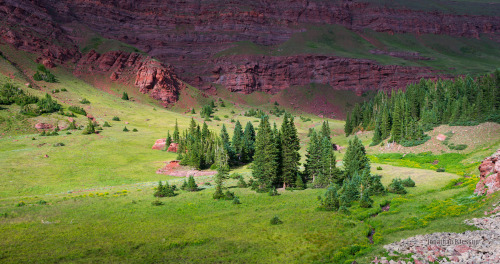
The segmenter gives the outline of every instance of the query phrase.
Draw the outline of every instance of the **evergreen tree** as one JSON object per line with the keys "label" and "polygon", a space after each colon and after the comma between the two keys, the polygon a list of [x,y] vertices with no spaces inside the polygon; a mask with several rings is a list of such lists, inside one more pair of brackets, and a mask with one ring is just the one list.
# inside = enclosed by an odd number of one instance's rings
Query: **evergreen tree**
{"label": "evergreen tree", "polygon": [[242,160],[244,135],[241,124],[240,124],[239,120],[237,120],[235,126],[232,141],[232,147],[236,155],[237,159],[241,161]]}
{"label": "evergreen tree", "polygon": [[349,141],[349,145],[344,156],[344,161],[343,159],[344,164],[345,172],[346,177],[350,177],[356,173],[370,168],[369,158],[366,155],[366,151],[361,141],[356,135],[354,139]]}
{"label": "evergreen tree", "polygon": [[300,151],[300,144],[299,140],[295,126],[293,116],[290,116],[290,121],[288,114],[285,113],[281,129],[281,144],[282,148],[281,152],[282,160],[282,164],[283,186],[284,188],[292,186],[296,182],[296,178],[298,173],[298,169],[300,158],[299,149]]}
{"label": "evergreen tree", "polygon": [[187,186],[186,184],[185,190],[188,191],[192,192],[194,191],[198,191],[199,189],[196,183],[193,175],[190,175],[188,179]]}
{"label": "evergreen tree", "polygon": [[396,178],[394,179],[393,179],[392,183],[387,187],[387,191],[391,193],[400,194],[406,194],[407,192],[404,187],[401,180],[402,179]]}
{"label": "evergreen tree", "polygon": [[222,145],[229,156],[229,162],[230,164],[234,164],[235,160],[235,154],[234,150],[231,145],[231,143],[229,139],[229,135],[225,126],[225,124],[223,124],[220,135]]}
{"label": "evergreen tree", "polygon": [[90,134],[94,134],[95,132],[95,127],[92,121],[89,118],[87,125],[82,133],[82,134],[86,135]]}
{"label": "evergreen tree", "polygon": [[371,208],[373,205],[373,201],[369,196],[369,192],[368,190],[364,190],[362,194],[360,200],[360,207],[365,208]]}
{"label": "evergreen tree", "polygon": [[307,176],[308,180],[315,182],[315,178],[321,173],[321,148],[320,141],[315,131],[311,132],[310,142],[307,150],[306,157],[306,161],[304,166],[305,168],[305,173]]}
{"label": "evergreen tree", "polygon": [[256,138],[255,145],[255,149],[254,160],[252,166],[252,175],[258,183],[260,189],[268,189],[272,187],[272,183],[274,182],[277,175],[277,169],[278,165],[276,161],[277,158],[274,143],[273,133],[267,116],[264,116],[261,120]]}
{"label": "evergreen tree", "polygon": [[123,92],[122,97],[121,99],[124,100],[129,100],[129,97],[127,92]]}
{"label": "evergreen tree", "polygon": [[253,160],[253,158],[255,150],[255,145],[254,147],[255,141],[255,131],[253,125],[249,121],[246,125],[243,137],[242,152],[242,160],[245,162],[249,162]]}
{"label": "evergreen tree", "polygon": [[222,190],[224,182],[229,176],[229,156],[226,149],[222,144],[222,140],[220,140],[217,144],[216,154],[217,158],[216,157],[217,169],[217,173],[215,177],[216,190],[213,196],[214,199],[220,199],[224,197],[223,191]]}
{"label": "evergreen tree", "polygon": [[172,142],[172,139],[169,131],[168,131],[166,141],[166,143],[165,146],[167,150]]}
{"label": "evergreen tree", "polygon": [[329,141],[331,138],[331,132],[328,121],[323,121],[321,131],[321,137],[326,137]]}
{"label": "evergreen tree", "polygon": [[176,120],[175,126],[173,134],[173,140],[175,143],[179,143],[179,131],[177,119]]}
{"label": "evergreen tree", "polygon": [[327,211],[336,211],[339,209],[340,205],[340,201],[338,195],[338,188],[336,185],[332,185],[334,186],[329,187],[326,192],[325,194],[325,198],[320,200],[322,201],[321,202],[320,209]]}
{"label": "evergreen tree", "polygon": [[344,130],[346,137],[350,135],[351,134],[352,134],[353,127],[352,126],[350,115],[350,113],[348,113],[346,119],[346,124],[345,122]]}

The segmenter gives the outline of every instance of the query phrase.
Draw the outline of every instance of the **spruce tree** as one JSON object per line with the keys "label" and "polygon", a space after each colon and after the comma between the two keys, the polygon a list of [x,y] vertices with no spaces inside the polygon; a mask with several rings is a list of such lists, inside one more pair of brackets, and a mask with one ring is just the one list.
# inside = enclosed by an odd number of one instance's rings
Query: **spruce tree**
{"label": "spruce tree", "polygon": [[224,182],[229,176],[229,156],[227,152],[227,151],[222,144],[222,140],[218,140],[220,141],[217,143],[216,154],[217,158],[216,159],[217,169],[217,173],[215,177],[216,190],[213,196],[214,199],[220,199],[224,197],[223,191],[222,190]]}
{"label": "spruce tree", "polygon": [[245,162],[249,162],[253,160],[254,150],[255,152],[255,145],[254,147],[255,141],[255,131],[253,126],[251,122],[248,122],[246,125],[243,137],[242,152],[242,160]]}
{"label": "spruce tree", "polygon": [[307,176],[308,180],[315,182],[315,178],[318,176],[321,171],[321,148],[320,141],[318,137],[316,132],[313,130],[311,134],[310,141],[307,151],[306,156],[306,161],[304,166],[305,168],[305,173]]}
{"label": "spruce tree", "polygon": [[344,131],[347,138],[350,134],[351,134],[353,129],[351,121],[350,113],[348,113],[346,118],[346,122],[344,127]]}
{"label": "spruce tree", "polygon": [[177,119],[176,120],[175,126],[173,134],[173,140],[175,143],[179,143],[179,131]]}
{"label": "spruce tree", "polygon": [[271,188],[272,183],[274,182],[277,175],[277,169],[276,154],[273,135],[269,121],[267,116],[264,116],[261,120],[259,126],[257,136],[256,135],[254,160],[252,166],[252,175],[258,183],[260,189],[266,189]]}
{"label": "spruce tree", "polygon": [[169,131],[168,131],[166,141],[166,143],[165,146],[167,150],[172,142],[172,139]]}
{"label": "spruce tree", "polygon": [[294,120],[292,116],[290,116],[290,121],[288,114],[285,113],[281,129],[282,161],[283,188],[290,187],[296,183],[296,178],[298,173],[298,169],[300,158],[299,149],[300,151],[300,144],[296,129],[294,124]]}
{"label": "spruce tree", "polygon": [[239,120],[238,120],[235,125],[234,131],[232,139],[232,147],[236,155],[237,159],[241,161],[242,159],[243,146],[244,136],[241,124],[240,124]]}
{"label": "spruce tree", "polygon": [[122,97],[121,99],[124,100],[129,100],[129,97],[127,92],[123,92]]}
{"label": "spruce tree", "polygon": [[368,190],[364,190],[362,194],[360,200],[360,207],[365,208],[371,208],[373,205],[373,201],[369,196],[369,192]]}
{"label": "spruce tree", "polygon": [[361,141],[356,135],[354,139],[349,141],[349,145],[344,156],[344,160],[345,176],[350,177],[356,173],[370,168],[369,158],[366,155],[366,151]]}
{"label": "spruce tree", "polygon": [[331,132],[328,121],[323,121],[321,131],[321,136],[324,137],[328,138],[329,141],[331,138]]}
{"label": "spruce tree", "polygon": [[322,201],[321,202],[320,209],[327,211],[336,211],[339,209],[340,205],[340,201],[338,195],[338,188],[335,184],[334,186],[328,188],[325,194],[325,198],[320,200]]}

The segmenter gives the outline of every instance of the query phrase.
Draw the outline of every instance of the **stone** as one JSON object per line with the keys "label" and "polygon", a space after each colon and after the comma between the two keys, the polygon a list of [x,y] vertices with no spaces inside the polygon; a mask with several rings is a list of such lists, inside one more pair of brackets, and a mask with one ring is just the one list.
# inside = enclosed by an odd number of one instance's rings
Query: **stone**
{"label": "stone", "polygon": [[484,159],[479,167],[480,175],[480,179],[476,186],[474,193],[480,195],[486,194],[489,195],[495,192],[500,190],[500,149],[491,156]]}
{"label": "stone", "polygon": [[179,143],[171,143],[167,150],[169,152],[175,152],[175,153],[177,152],[178,144]]}
{"label": "stone", "polygon": [[36,129],[40,131],[41,130],[49,130],[53,129],[53,125],[46,123],[37,123],[35,126]]}
{"label": "stone", "polygon": [[437,140],[442,141],[446,140],[447,136],[442,134],[439,134],[436,138]]}
{"label": "stone", "polygon": [[156,140],[156,141],[152,148],[154,150],[164,150],[166,146],[166,138],[164,138],[160,139]]}

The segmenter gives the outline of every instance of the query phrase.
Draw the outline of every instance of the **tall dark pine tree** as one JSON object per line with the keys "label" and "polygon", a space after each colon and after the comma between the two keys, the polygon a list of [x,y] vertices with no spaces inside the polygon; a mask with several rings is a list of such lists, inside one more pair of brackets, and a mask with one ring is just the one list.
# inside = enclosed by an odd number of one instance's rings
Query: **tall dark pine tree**
{"label": "tall dark pine tree", "polygon": [[305,173],[307,177],[307,180],[311,180],[314,182],[316,177],[318,176],[321,171],[321,142],[315,130],[313,130],[310,137],[310,142],[307,150],[306,157],[306,161],[304,166],[305,168]]}
{"label": "tall dark pine tree", "polygon": [[257,181],[261,189],[267,189],[272,187],[272,183],[274,182],[277,175],[277,169],[278,165],[276,161],[276,148],[274,145],[275,142],[273,136],[273,132],[269,123],[268,117],[264,116],[261,120],[256,138],[255,145],[255,149],[254,160],[252,166],[252,175]]}
{"label": "tall dark pine tree", "polygon": [[176,143],[180,143],[179,140],[180,136],[179,135],[179,131],[177,119],[176,118],[175,129],[174,127],[173,137],[173,141]]}
{"label": "tall dark pine tree", "polygon": [[216,147],[216,157],[217,173],[215,177],[215,192],[213,195],[213,199],[219,199],[224,196],[222,190],[225,181],[228,177],[230,168],[229,167],[229,156],[226,149],[222,143],[222,137],[221,140],[217,140]]}
{"label": "tall dark pine tree", "polygon": [[344,130],[346,137],[350,135],[352,132],[353,128],[351,120],[350,113],[347,114],[346,122],[344,128]]}
{"label": "tall dark pine tree", "polygon": [[229,139],[229,135],[226,128],[224,124],[221,130],[220,137],[222,142],[222,146],[224,147],[226,151],[229,156],[229,163],[232,164],[234,163],[235,159],[234,151],[231,145],[231,143]]}
{"label": "tall dark pine tree", "polygon": [[282,164],[283,186],[284,188],[289,187],[295,184],[298,172],[298,168],[300,159],[300,155],[298,151],[300,150],[300,144],[296,129],[294,124],[294,120],[293,116],[290,116],[290,121],[288,114],[285,114],[281,129],[282,158]]}
{"label": "tall dark pine tree", "polygon": [[340,171],[336,167],[336,159],[334,151],[330,141],[327,137],[323,137],[321,144],[321,148],[320,169],[318,175],[314,180],[313,184],[317,187],[327,187],[332,183],[339,182],[341,179],[340,175]]}
{"label": "tall dark pine tree", "polygon": [[249,162],[253,160],[253,159],[255,148],[254,143],[255,145],[255,131],[253,126],[251,122],[248,122],[246,125],[243,137],[242,152],[242,158],[243,162]]}
{"label": "tall dark pine tree", "polygon": [[243,136],[244,136],[241,124],[240,124],[239,120],[237,120],[235,126],[232,141],[232,147],[236,155],[236,158],[240,161],[242,160],[243,140],[244,140]]}
{"label": "tall dark pine tree", "polygon": [[366,155],[366,151],[361,141],[356,135],[354,139],[349,141],[349,145],[347,149],[343,160],[345,171],[345,176],[348,178],[352,177],[354,174],[370,168],[369,158]]}
{"label": "tall dark pine tree", "polygon": [[169,130],[167,136],[166,141],[166,143],[165,146],[167,150],[172,142],[172,140]]}
{"label": "tall dark pine tree", "polygon": [[330,141],[331,137],[331,133],[328,121],[323,121],[322,125],[321,132],[322,137],[327,137]]}

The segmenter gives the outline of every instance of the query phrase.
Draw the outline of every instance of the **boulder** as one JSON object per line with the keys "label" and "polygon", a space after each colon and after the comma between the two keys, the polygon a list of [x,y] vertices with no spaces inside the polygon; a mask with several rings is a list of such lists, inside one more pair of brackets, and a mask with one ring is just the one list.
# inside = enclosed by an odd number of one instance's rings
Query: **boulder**
{"label": "boulder", "polygon": [[46,123],[37,123],[35,126],[36,129],[39,130],[51,130],[53,127],[53,125]]}
{"label": "boulder", "polygon": [[444,134],[439,134],[436,138],[437,140],[442,141],[446,140],[447,136],[443,135]]}
{"label": "boulder", "polygon": [[166,145],[166,138],[164,138],[156,140],[155,144],[153,145],[152,149],[157,150],[161,150],[165,149]]}
{"label": "boulder", "polygon": [[167,151],[170,152],[177,152],[178,144],[179,143],[171,143],[170,146],[169,146]]}
{"label": "boulder", "polygon": [[495,192],[500,190],[500,148],[496,153],[491,156],[484,159],[479,167],[480,175],[480,179],[476,186],[475,194],[481,195],[485,194],[489,195]]}

